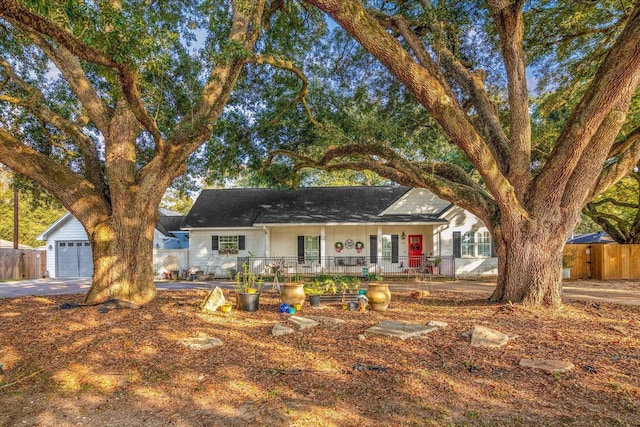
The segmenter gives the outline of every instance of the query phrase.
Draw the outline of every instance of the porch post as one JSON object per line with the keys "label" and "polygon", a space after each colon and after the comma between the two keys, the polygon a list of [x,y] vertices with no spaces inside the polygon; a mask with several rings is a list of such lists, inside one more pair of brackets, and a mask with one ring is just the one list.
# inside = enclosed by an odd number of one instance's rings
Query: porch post
{"label": "porch post", "polygon": [[326,255],[326,231],[325,226],[321,226],[320,233],[320,257],[321,271],[325,273]]}
{"label": "porch post", "polygon": [[377,255],[378,263],[379,265],[382,261],[382,226],[378,224],[377,231],[377,246],[376,251],[377,249]]}

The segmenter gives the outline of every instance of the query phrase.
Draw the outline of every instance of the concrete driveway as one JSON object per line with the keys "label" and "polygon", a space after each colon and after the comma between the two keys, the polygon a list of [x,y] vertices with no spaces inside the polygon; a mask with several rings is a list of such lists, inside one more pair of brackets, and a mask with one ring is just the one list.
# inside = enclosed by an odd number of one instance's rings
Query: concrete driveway
{"label": "concrete driveway", "polygon": [[[0,282],[0,298],[12,298],[33,295],[44,295],[67,294],[86,293],[89,289],[91,285],[91,278],[69,278],[59,279],[47,278],[45,279],[31,279],[16,281]],[[212,282],[173,282],[161,281],[155,283],[157,290],[198,289],[212,289]],[[222,288],[232,288],[231,283],[217,282],[213,282],[213,286],[218,286]]]}
{"label": "concrete driveway", "polygon": [[[4,282],[0,282],[0,298],[12,298],[31,295],[46,295],[86,293],[90,287],[91,278],[70,278],[68,279],[38,279]],[[621,304],[640,305],[640,286],[626,286],[632,289],[604,288],[598,286],[597,282],[584,283],[580,281],[568,281],[563,288],[565,301],[574,300],[617,303]],[[391,290],[412,290],[419,289],[433,291],[450,291],[483,293],[489,296],[495,287],[495,282],[464,281],[460,280],[455,282],[399,282],[390,284]],[[158,281],[155,286],[159,291],[185,289],[198,289],[209,290],[216,286],[223,288],[233,288],[232,284],[228,282],[176,282]]]}

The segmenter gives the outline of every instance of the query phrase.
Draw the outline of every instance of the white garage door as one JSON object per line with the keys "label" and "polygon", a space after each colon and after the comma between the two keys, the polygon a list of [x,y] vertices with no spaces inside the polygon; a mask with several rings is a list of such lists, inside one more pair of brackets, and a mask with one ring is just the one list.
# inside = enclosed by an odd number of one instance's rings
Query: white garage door
{"label": "white garage door", "polygon": [[89,241],[58,241],[56,251],[56,277],[88,277],[92,276],[93,270],[91,247]]}

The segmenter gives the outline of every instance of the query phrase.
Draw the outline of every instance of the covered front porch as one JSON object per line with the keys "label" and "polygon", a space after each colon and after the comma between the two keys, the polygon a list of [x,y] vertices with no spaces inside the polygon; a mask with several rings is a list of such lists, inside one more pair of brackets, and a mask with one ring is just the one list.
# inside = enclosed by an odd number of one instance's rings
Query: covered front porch
{"label": "covered front porch", "polygon": [[238,257],[236,267],[229,270],[236,271],[241,271],[242,263],[247,262],[251,271],[271,280],[277,275],[280,281],[293,281],[304,280],[323,275],[330,275],[353,276],[365,278],[374,273],[386,279],[410,279],[414,278],[423,279],[434,277],[455,277],[455,257],[451,256],[425,256],[417,258],[405,256],[398,256],[396,260],[382,258],[378,259],[371,259],[367,256],[333,256],[320,258],[317,262],[307,263],[297,257]]}

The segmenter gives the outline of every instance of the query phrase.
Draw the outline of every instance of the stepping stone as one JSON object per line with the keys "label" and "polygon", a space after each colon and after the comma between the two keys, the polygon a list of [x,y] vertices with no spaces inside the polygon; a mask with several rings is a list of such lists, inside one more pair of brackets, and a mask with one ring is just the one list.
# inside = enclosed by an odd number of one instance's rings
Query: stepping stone
{"label": "stepping stone", "polygon": [[389,320],[381,322],[377,325],[367,329],[364,333],[366,337],[371,336],[379,336],[395,338],[403,340],[419,337],[423,335],[431,332],[437,329],[437,327],[428,325],[394,321]]}
{"label": "stepping stone", "polygon": [[220,339],[216,338],[186,338],[178,341],[181,344],[192,350],[205,350],[224,345]]}
{"label": "stepping stone", "polygon": [[509,338],[506,334],[500,332],[483,326],[479,326],[475,325],[473,329],[471,335],[471,346],[478,347],[485,347],[496,348],[504,346],[508,342]]}
{"label": "stepping stone", "polygon": [[308,318],[305,318],[296,316],[292,316],[287,320],[292,323],[295,328],[299,330],[303,330],[315,327],[319,325],[319,322]]}
{"label": "stepping stone", "polygon": [[427,323],[428,326],[432,326],[436,327],[443,328],[448,326],[448,323],[440,321],[439,321],[432,320]]}
{"label": "stepping stone", "polygon": [[559,360],[537,359],[520,359],[519,365],[523,367],[538,369],[551,373],[557,373],[566,372],[574,369],[575,367],[573,363],[566,361]]}
{"label": "stepping stone", "polygon": [[318,322],[324,325],[333,325],[344,324],[345,320],[337,318],[328,317],[322,316],[306,316],[307,319],[310,319]]}
{"label": "stepping stone", "polygon": [[272,332],[272,336],[276,337],[290,334],[295,333],[295,332],[293,328],[287,327],[281,324],[277,324],[273,327]]}

